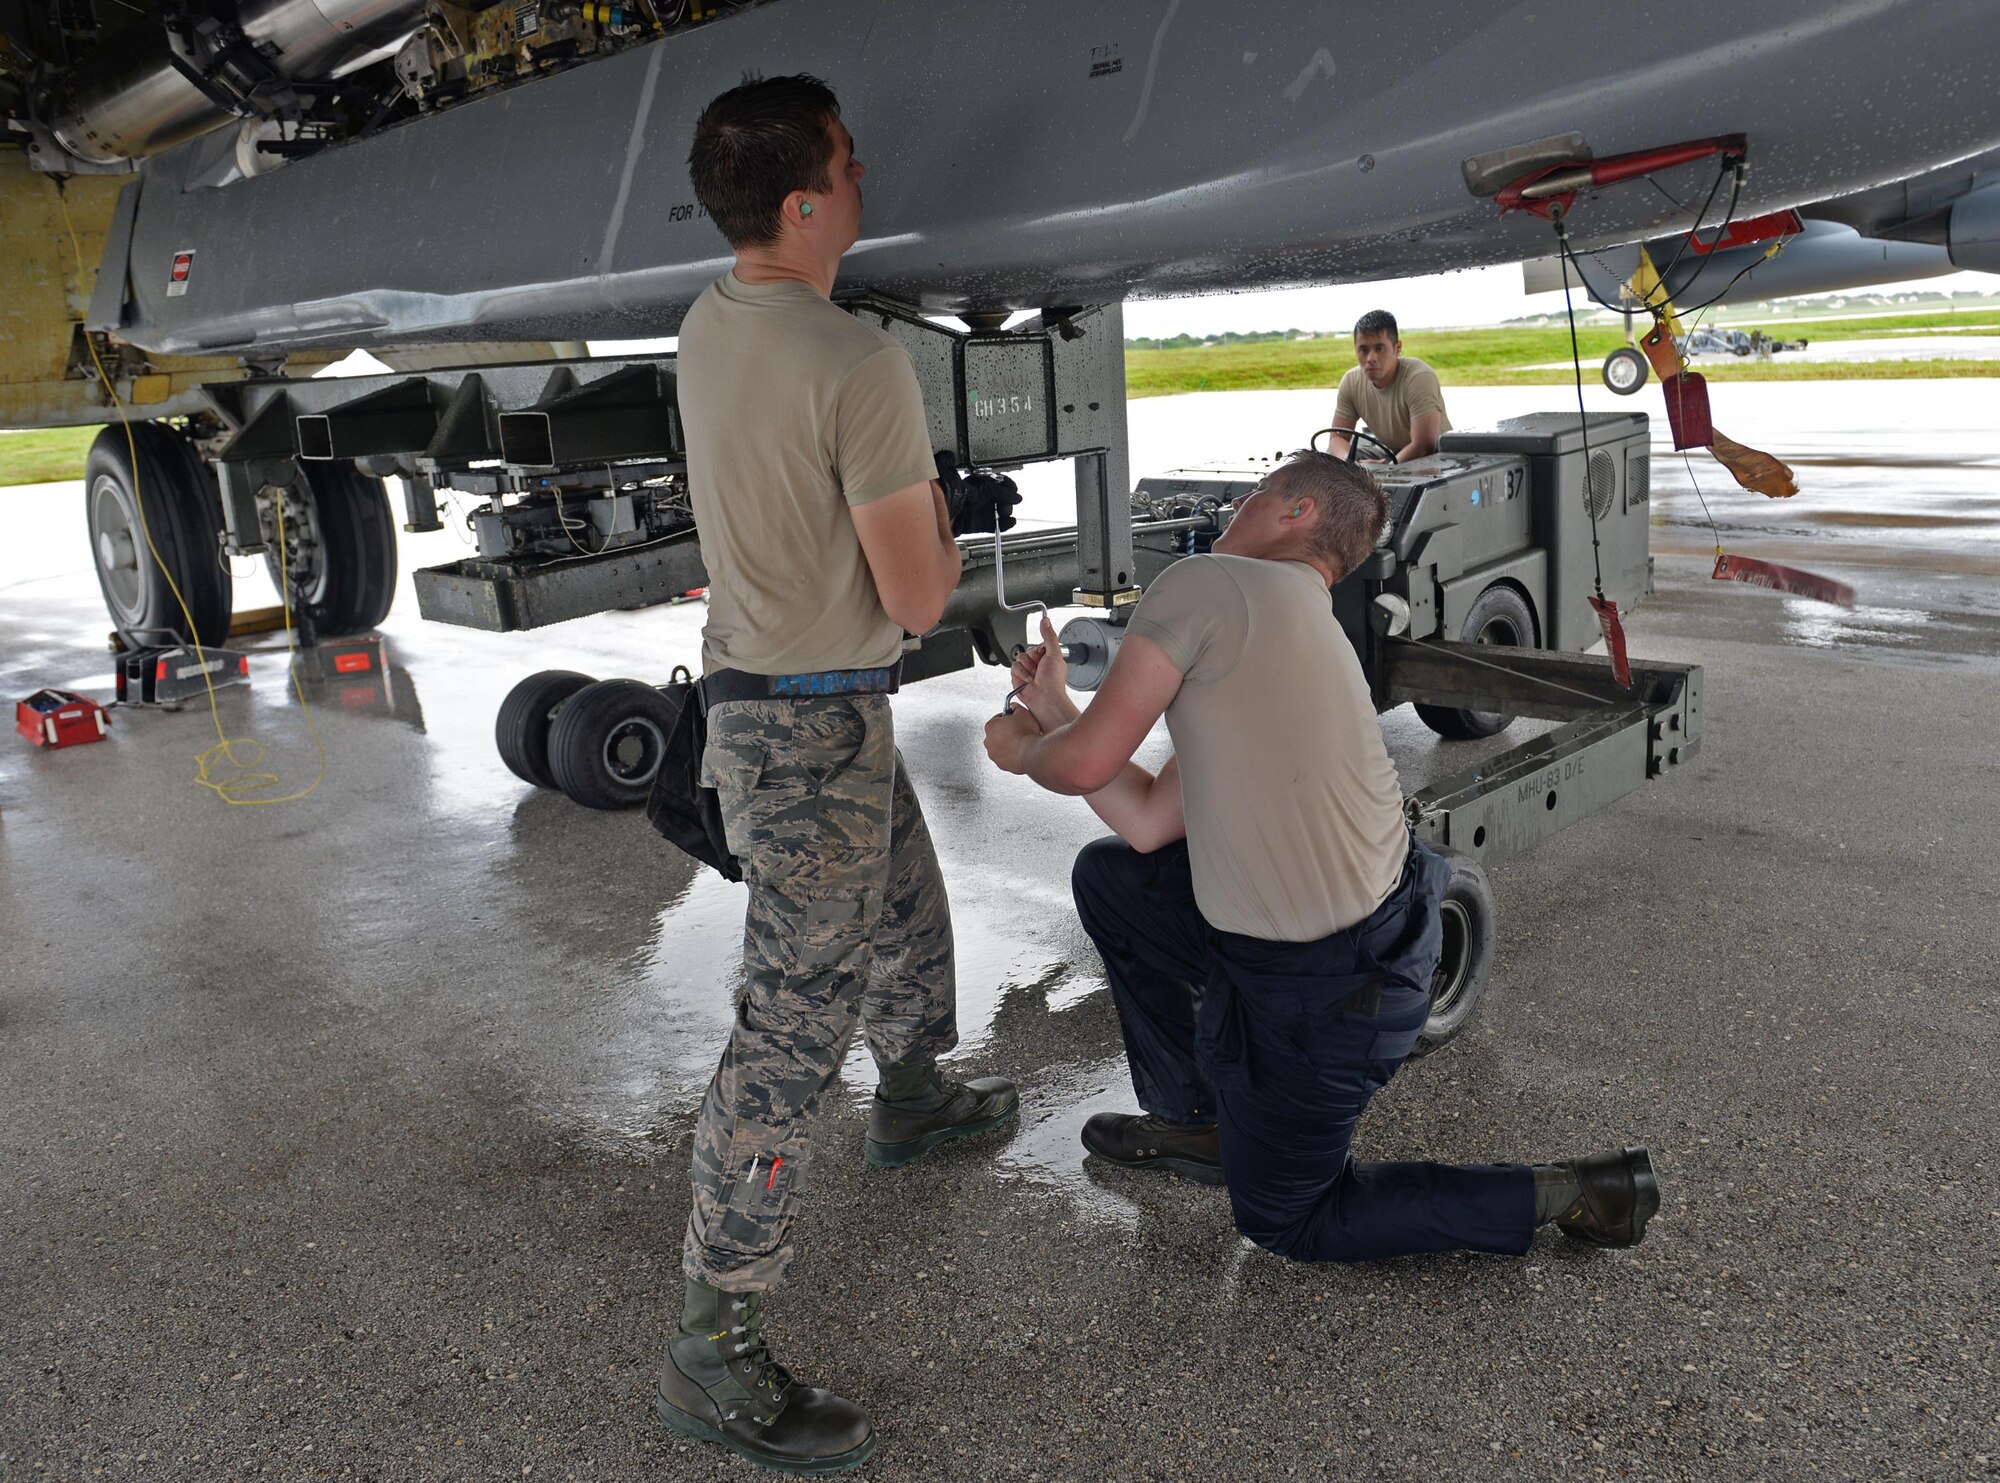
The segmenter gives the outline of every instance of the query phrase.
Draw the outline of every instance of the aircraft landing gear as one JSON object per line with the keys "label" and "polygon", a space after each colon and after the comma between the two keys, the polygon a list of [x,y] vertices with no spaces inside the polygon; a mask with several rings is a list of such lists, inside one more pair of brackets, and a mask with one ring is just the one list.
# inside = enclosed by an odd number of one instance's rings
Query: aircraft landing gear
{"label": "aircraft landing gear", "polygon": [[1627,396],[1634,394],[1646,384],[1650,370],[1646,357],[1632,346],[1622,346],[1608,354],[1601,369],[1602,379],[1607,388],[1618,395]]}
{"label": "aircraft landing gear", "polygon": [[109,613],[120,632],[168,631],[207,646],[220,645],[228,638],[234,586],[217,541],[224,521],[214,473],[188,438],[162,423],[132,423],[128,445],[126,427],[111,424],[96,436],[86,462],[87,517],[95,567]]}
{"label": "aircraft landing gear", "polygon": [[[286,559],[302,611],[297,615],[313,633],[330,637],[368,631],[384,621],[393,600],[397,568],[395,525],[383,480],[360,474],[350,462],[298,462],[298,479],[282,493]],[[265,545],[266,564],[274,583],[283,586],[285,575],[279,568],[278,496],[267,490],[258,496],[258,518]]]}

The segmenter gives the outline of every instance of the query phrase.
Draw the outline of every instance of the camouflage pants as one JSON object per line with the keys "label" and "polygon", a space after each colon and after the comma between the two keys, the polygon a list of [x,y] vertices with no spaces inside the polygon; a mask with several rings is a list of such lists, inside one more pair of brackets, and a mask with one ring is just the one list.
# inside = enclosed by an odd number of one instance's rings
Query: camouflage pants
{"label": "camouflage pants", "polygon": [[766,1291],[782,1280],[793,1255],[790,1233],[818,1098],[837,1077],[858,1020],[878,1065],[930,1061],[956,1043],[953,949],[948,901],[921,809],[895,746],[888,696],[723,703],[709,712],[703,780],[718,790],[729,846],[741,861],[750,893],[744,944],[746,991],[697,1125],[692,1172],[693,1199],[682,1256],[686,1274],[728,1291]]}

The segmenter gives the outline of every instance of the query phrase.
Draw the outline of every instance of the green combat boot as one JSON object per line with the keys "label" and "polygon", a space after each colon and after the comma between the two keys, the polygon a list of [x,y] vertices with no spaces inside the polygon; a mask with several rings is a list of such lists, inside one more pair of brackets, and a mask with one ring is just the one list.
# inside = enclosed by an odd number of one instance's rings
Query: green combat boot
{"label": "green combat boot", "polygon": [[721,1444],[765,1468],[802,1475],[832,1475],[861,1465],[875,1450],[876,1438],[871,1420],[858,1406],[823,1389],[801,1385],[772,1356],[761,1334],[762,1294],[722,1292],[690,1280],[684,1316],[659,1377],[654,1408],[665,1426],[693,1438]]}
{"label": "green combat boot", "polygon": [[962,1083],[946,1078],[931,1064],[883,1068],[871,1110],[866,1149],[867,1162],[880,1168],[909,1164],[943,1142],[991,1130],[1017,1117],[1020,1106],[1014,1083],[1002,1078],[984,1078]]}

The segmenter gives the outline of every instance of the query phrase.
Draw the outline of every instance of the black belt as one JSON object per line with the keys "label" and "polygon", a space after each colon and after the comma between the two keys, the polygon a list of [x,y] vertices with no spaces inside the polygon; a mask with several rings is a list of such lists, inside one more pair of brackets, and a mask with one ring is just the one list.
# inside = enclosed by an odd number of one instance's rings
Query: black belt
{"label": "black belt", "polygon": [[833,670],[779,675],[761,675],[727,668],[704,674],[699,684],[704,710],[723,703],[756,700],[831,698],[862,694],[894,694],[900,689],[901,660],[891,665],[866,669]]}

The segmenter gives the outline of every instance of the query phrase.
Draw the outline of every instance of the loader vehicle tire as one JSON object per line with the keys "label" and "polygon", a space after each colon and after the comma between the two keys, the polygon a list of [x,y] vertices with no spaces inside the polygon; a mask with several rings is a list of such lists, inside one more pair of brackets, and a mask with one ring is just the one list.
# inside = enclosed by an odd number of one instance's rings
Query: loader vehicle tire
{"label": "loader vehicle tire", "polygon": [[[392,605],[397,574],[396,526],[384,481],[359,473],[349,461],[298,461],[299,483],[282,492],[285,557],[295,576],[299,611],[317,635],[331,637],[368,631],[380,625]],[[259,500],[265,535],[267,568],[282,591],[275,496]]]}
{"label": "loader vehicle tire", "polygon": [[[1526,598],[1513,586],[1497,583],[1480,594],[1468,612],[1460,633],[1462,642],[1528,648],[1540,647],[1534,615]],[[1477,739],[1496,735],[1510,726],[1515,718],[1511,713],[1481,711],[1417,703],[1414,710],[1427,726],[1442,738],[1456,740]]]}
{"label": "loader vehicle tire", "polygon": [[1424,1056],[1444,1045],[1462,1031],[1487,988],[1495,953],[1496,932],[1495,911],[1489,884],[1482,867],[1470,856],[1447,847],[1438,850],[1453,869],[1439,908],[1444,943],[1433,983],[1430,1015],[1411,1055]]}
{"label": "loader vehicle tire", "polygon": [[162,423],[138,422],[125,426],[106,426],[93,441],[85,465],[88,527],[98,581],[115,627],[142,643],[160,643],[169,633],[205,646],[225,643],[231,622],[234,582],[221,554],[222,506],[213,470],[187,438]]}
{"label": "loader vehicle tire", "polygon": [[658,689],[637,680],[615,679],[598,682],[576,691],[555,715],[548,747],[550,769],[557,786],[575,802],[594,809],[617,810],[645,802],[664,755],[667,739],[678,716],[675,708]]}
{"label": "loader vehicle tire", "polygon": [[495,723],[495,742],[503,762],[518,777],[541,789],[557,787],[550,763],[549,749],[552,726],[557,712],[575,693],[597,682],[593,677],[574,671],[553,670],[534,673],[517,684],[502,702]]}

